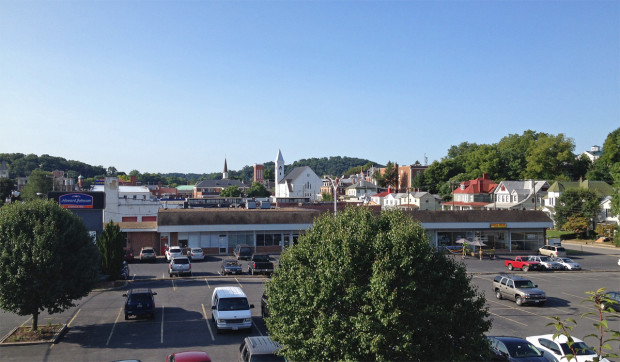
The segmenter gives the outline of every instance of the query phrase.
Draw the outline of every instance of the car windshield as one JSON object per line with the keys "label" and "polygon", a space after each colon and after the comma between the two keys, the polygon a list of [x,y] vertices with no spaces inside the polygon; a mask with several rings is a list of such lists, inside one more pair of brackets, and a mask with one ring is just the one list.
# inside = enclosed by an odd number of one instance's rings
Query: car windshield
{"label": "car windshield", "polygon": [[150,250],[146,249],[148,250],[142,250],[142,253],[145,254],[150,254],[154,253],[154,250]]}
{"label": "car windshield", "polygon": [[562,252],[566,251],[565,250],[565,248],[561,247],[557,247],[557,249],[555,250]]}
{"label": "car windshield", "polygon": [[[576,355],[594,355],[595,353],[593,349],[592,349],[584,343],[582,342],[574,342],[572,346],[575,351]],[[570,354],[574,354],[573,352],[566,343],[561,343],[561,347],[564,354],[566,355]]]}
{"label": "car windshield", "polygon": [[180,248],[171,248],[170,251],[172,253],[179,253],[181,252]]}
{"label": "car windshield", "polygon": [[516,289],[517,288],[535,288],[535,285],[529,280],[516,280],[514,281]]}
{"label": "car windshield", "polygon": [[240,265],[235,261],[228,261],[224,263],[226,264],[225,265],[229,267],[236,267]]}
{"label": "car windshield", "polygon": [[249,254],[251,253],[251,249],[248,247],[243,247],[245,248],[241,248],[240,251],[241,254]]}
{"label": "car windshield", "polygon": [[220,311],[247,310],[249,309],[249,305],[246,298],[224,298],[219,300],[218,309]]}
{"label": "car windshield", "polygon": [[511,357],[519,358],[526,357],[537,357],[542,356],[541,352],[537,348],[531,344],[526,342],[522,342],[516,341],[518,342],[505,342],[506,347],[508,350]]}
{"label": "car windshield", "polygon": [[195,253],[201,253],[202,251],[202,249],[192,249],[192,252]]}
{"label": "car windshield", "polygon": [[540,260],[544,262],[548,262],[552,260],[547,256],[542,256],[541,255]]}
{"label": "car windshield", "polygon": [[174,260],[173,258],[173,263],[176,264],[189,264],[189,260],[185,258],[175,258]]}
{"label": "car windshield", "polygon": [[572,259],[568,258],[561,258],[560,260],[567,263],[573,263]]}
{"label": "car windshield", "polygon": [[269,261],[269,256],[267,255],[254,255],[253,259],[256,261]]}

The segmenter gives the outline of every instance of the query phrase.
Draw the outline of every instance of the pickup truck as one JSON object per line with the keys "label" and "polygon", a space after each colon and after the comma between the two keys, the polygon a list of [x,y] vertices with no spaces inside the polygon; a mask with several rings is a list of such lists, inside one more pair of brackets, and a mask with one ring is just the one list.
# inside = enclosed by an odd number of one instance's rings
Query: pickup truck
{"label": "pickup truck", "polygon": [[543,266],[539,262],[528,260],[528,256],[515,256],[514,260],[505,260],[505,266],[510,270],[516,269],[520,269],[526,272],[529,270],[542,270]]}
{"label": "pickup truck", "polygon": [[271,261],[269,255],[263,254],[255,254],[250,258],[248,269],[248,273],[252,275],[257,274],[262,274],[269,275],[273,273],[274,269],[274,265]]}

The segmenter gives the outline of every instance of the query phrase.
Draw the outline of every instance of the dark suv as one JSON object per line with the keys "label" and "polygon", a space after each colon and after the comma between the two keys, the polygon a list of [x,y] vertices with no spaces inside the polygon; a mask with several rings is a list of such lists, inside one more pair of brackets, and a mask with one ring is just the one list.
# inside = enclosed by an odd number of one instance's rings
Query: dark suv
{"label": "dark suv", "polygon": [[233,253],[237,260],[241,259],[250,260],[250,259],[252,255],[252,248],[245,244],[240,244],[235,247]]}
{"label": "dark suv", "polygon": [[151,291],[151,289],[144,288],[140,289],[133,289],[123,295],[126,299],[124,308],[125,320],[129,320],[129,316],[147,316],[151,318],[155,318],[155,305],[154,296],[156,293]]}

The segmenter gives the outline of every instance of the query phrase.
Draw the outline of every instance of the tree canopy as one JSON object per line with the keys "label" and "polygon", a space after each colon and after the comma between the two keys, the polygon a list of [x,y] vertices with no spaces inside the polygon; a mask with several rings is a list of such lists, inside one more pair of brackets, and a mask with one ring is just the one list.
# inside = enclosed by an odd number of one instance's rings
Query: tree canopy
{"label": "tree canopy", "polygon": [[271,194],[262,183],[258,182],[254,182],[248,190],[247,192],[247,196],[250,197],[267,197],[271,195]]}
{"label": "tree canopy", "polygon": [[51,200],[35,200],[30,202],[7,204],[0,208],[0,308],[21,315],[32,315],[32,326],[35,331],[38,327],[38,314],[46,309],[49,314],[61,312],[74,305],[73,301],[86,296],[92,289],[97,281],[99,268],[99,253],[81,219]]}
{"label": "tree canopy", "polygon": [[35,169],[31,173],[27,183],[24,187],[20,195],[23,200],[32,200],[43,197],[46,197],[48,191],[52,191],[53,187],[53,182],[51,173],[40,169]]}
{"label": "tree canopy", "polygon": [[243,193],[241,189],[238,186],[234,185],[225,188],[221,190],[220,195],[222,197],[241,197]]}
{"label": "tree canopy", "polygon": [[97,242],[97,246],[101,255],[101,270],[103,274],[108,275],[113,279],[119,279],[120,277],[124,255],[125,238],[121,232],[119,225],[109,221],[106,225]]}
{"label": "tree canopy", "polygon": [[563,192],[558,199],[555,206],[555,224],[561,227],[566,224],[570,217],[582,217],[586,219],[592,224],[600,208],[600,202],[595,192],[585,189],[568,189]]}
{"label": "tree canopy", "polygon": [[484,296],[473,287],[464,267],[430,247],[424,230],[417,222],[400,211],[389,211],[377,215],[364,208],[348,208],[336,216],[326,214],[318,218],[311,229],[297,243],[282,254],[279,267],[266,287],[270,316],[266,320],[271,336],[283,346],[282,354],[294,360],[477,360],[488,348],[485,333],[491,326]]}

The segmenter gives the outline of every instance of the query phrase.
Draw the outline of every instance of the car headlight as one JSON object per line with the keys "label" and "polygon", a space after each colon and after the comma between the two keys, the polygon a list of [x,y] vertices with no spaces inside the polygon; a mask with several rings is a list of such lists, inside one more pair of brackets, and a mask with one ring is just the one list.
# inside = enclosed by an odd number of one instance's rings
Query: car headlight
{"label": "car headlight", "polygon": [[244,323],[249,323],[253,320],[250,318],[246,318],[245,320],[244,318]]}
{"label": "car headlight", "polygon": [[524,298],[530,298],[530,294],[524,294],[524,296],[523,294]]}

